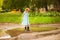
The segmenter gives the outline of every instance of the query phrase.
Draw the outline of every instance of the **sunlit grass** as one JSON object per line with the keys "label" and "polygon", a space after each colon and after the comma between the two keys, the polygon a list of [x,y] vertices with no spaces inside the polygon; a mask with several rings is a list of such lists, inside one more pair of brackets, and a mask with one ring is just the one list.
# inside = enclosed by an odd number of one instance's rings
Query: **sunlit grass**
{"label": "sunlit grass", "polygon": [[39,32],[46,31],[55,30],[59,28],[49,27],[31,27],[30,30],[34,32]]}
{"label": "sunlit grass", "polygon": [[[32,24],[37,24],[40,23],[38,24],[43,23],[45,24],[46,23],[60,23],[60,17],[47,17],[49,16],[45,17],[44,16],[40,16],[30,17],[29,15],[29,23]],[[0,16],[0,23],[21,23],[22,22],[22,18],[21,14],[15,14],[5,13],[1,13]]]}
{"label": "sunlit grass", "polygon": [[0,28],[0,36],[3,35],[3,32]]}

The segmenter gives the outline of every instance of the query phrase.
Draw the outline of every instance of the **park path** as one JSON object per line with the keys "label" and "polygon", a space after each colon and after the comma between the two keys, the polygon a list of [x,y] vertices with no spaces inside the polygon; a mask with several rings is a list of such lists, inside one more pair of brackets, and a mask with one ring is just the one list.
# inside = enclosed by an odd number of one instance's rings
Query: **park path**
{"label": "park path", "polygon": [[[21,24],[15,23],[0,23],[0,29],[5,30],[16,28],[23,28]],[[29,26],[34,27],[55,27],[60,28],[60,24],[46,24],[34,25],[34,24]]]}
{"label": "park path", "polygon": [[[15,37],[14,37],[7,39],[0,39],[1,40],[60,40],[60,29],[56,30],[50,31],[41,32],[38,32],[26,33],[21,34]],[[5,30],[7,30],[15,28],[20,28],[23,27],[19,24],[9,23],[10,24],[6,23],[5,24],[3,23],[1,24],[0,25],[0,29]],[[39,25],[31,25],[31,26],[44,27],[55,27],[60,28],[60,24],[41,24]]]}
{"label": "park path", "polygon": [[[60,30],[56,30],[54,31],[41,32],[37,32],[29,33],[24,33],[20,35],[20,39],[23,40],[30,40],[28,39],[33,40],[60,40]],[[18,37],[18,39],[19,39],[19,38]]]}
{"label": "park path", "polygon": [[0,39],[1,40],[60,40],[60,29],[58,30],[49,31],[41,32],[37,32],[27,33],[23,33],[15,37],[14,37],[7,39]]}

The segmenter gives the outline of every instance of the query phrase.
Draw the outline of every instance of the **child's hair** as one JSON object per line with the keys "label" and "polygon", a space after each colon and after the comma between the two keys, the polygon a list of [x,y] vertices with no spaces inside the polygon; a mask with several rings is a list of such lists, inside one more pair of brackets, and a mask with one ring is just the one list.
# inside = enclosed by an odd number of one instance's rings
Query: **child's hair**
{"label": "child's hair", "polygon": [[26,7],[25,11],[29,11],[31,9],[27,8]]}

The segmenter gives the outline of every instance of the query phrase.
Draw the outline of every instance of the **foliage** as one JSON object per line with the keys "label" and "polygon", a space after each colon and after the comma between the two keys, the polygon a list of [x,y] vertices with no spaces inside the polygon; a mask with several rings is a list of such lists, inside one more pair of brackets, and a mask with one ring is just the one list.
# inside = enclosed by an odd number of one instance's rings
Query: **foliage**
{"label": "foliage", "polygon": [[30,16],[34,17],[37,16],[48,17],[46,16],[51,17],[57,17],[55,16],[60,17],[60,13],[55,11],[51,11],[51,12],[40,13],[36,12],[38,13],[34,12],[30,12],[29,15]]}
{"label": "foliage", "polygon": [[27,6],[29,6],[30,2],[30,0],[4,0],[3,4],[3,8],[6,9],[21,9],[23,12],[23,9]]}
{"label": "foliage", "polygon": [[0,6],[1,8],[3,4],[3,0],[0,0]]}
{"label": "foliage", "polygon": [[[60,8],[59,7],[60,3],[60,0],[4,0],[2,4],[3,4],[2,8],[6,10],[14,9],[18,9],[16,10],[21,9],[19,10],[24,11],[24,8],[29,7],[31,7],[29,8],[33,11],[36,10],[37,7],[39,11],[39,8],[45,8],[48,12],[48,7],[46,6],[50,6],[48,5],[53,4],[55,8]],[[57,10],[58,10],[59,9],[57,9]]]}

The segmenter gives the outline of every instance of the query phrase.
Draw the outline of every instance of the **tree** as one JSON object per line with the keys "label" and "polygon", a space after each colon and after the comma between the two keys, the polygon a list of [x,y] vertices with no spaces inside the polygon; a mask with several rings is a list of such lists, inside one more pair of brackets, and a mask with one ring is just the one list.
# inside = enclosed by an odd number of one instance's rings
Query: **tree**
{"label": "tree", "polygon": [[5,0],[0,0],[0,12],[2,9],[3,1]]}
{"label": "tree", "polygon": [[38,9],[42,8],[46,8],[47,11],[47,1],[45,0],[32,0],[31,2],[32,8],[34,11],[37,6]]}
{"label": "tree", "polygon": [[24,10],[25,7],[29,7],[30,1],[31,0],[4,0],[3,5],[4,9],[21,9],[21,11]]}

